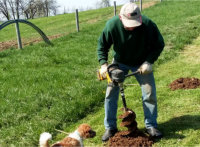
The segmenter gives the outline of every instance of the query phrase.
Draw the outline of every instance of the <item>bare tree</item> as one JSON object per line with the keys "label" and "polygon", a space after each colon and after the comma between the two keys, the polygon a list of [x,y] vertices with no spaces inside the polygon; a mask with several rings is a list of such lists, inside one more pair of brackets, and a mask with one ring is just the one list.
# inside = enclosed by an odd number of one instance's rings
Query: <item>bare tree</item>
{"label": "bare tree", "polygon": [[13,19],[17,18],[15,16],[15,4],[14,0],[7,0],[10,8]]}
{"label": "bare tree", "polygon": [[101,3],[102,6],[105,7],[109,7],[110,5],[110,0],[102,0]]}
{"label": "bare tree", "polygon": [[32,1],[29,5],[28,10],[28,11],[30,18],[33,19],[37,11],[37,4],[33,2],[35,1],[33,0]]}
{"label": "bare tree", "polygon": [[45,11],[45,16],[47,16],[48,18],[49,14],[49,9],[50,1],[48,0],[44,0],[44,11],[45,9],[44,13]]}
{"label": "bare tree", "polygon": [[107,7],[111,6],[110,5],[110,0],[99,0],[101,1],[97,1],[95,5],[96,7],[96,9]]}
{"label": "bare tree", "polygon": [[56,16],[57,15],[57,11],[60,6],[54,6],[56,7],[52,7],[51,10],[53,15]]}
{"label": "bare tree", "polygon": [[45,16],[47,16],[47,17],[51,14],[49,13],[54,13],[52,14],[56,15],[57,10],[59,6],[57,4],[56,0],[44,0],[43,3],[45,12]]}
{"label": "bare tree", "polygon": [[10,20],[10,16],[8,7],[7,0],[0,0],[0,11],[4,16],[4,18],[5,16],[7,20]]}
{"label": "bare tree", "polygon": [[45,15],[45,11],[44,4],[42,0],[38,0],[35,2],[36,10],[37,8],[36,17],[44,17]]}
{"label": "bare tree", "polygon": [[52,14],[52,15],[56,15],[57,14],[57,10],[59,6],[56,4],[56,0],[0,0],[0,11],[9,21],[11,18],[15,19],[19,19],[23,14],[23,18],[30,19],[30,18],[32,19],[36,17],[40,17],[47,16],[47,17]]}
{"label": "bare tree", "polygon": [[19,6],[20,4],[20,0],[7,0],[9,7],[9,8],[11,11],[11,12],[13,19],[19,19],[20,17],[20,12],[21,10]]}
{"label": "bare tree", "polygon": [[20,17],[20,11],[19,6],[20,0],[15,0],[15,4],[16,16],[18,20]]}
{"label": "bare tree", "polygon": [[60,6],[58,4],[57,6],[57,1],[56,0],[52,0],[50,7],[50,11],[51,11],[53,15],[57,15],[57,11]]}
{"label": "bare tree", "polygon": [[36,0],[21,0],[20,6],[24,15],[26,19],[33,19],[35,17],[37,10],[37,5],[35,1]]}
{"label": "bare tree", "polygon": [[25,18],[28,19],[29,19],[29,17],[28,8],[31,1],[31,0],[26,1],[28,0],[20,0],[19,7],[20,7],[22,11],[22,16],[23,14]]}

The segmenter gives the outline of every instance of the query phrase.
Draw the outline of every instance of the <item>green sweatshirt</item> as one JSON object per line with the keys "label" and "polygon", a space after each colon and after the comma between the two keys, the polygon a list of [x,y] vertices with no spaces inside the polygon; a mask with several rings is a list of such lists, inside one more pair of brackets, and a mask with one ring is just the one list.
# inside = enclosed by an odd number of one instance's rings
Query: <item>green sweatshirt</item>
{"label": "green sweatshirt", "polygon": [[107,62],[109,49],[111,48],[111,45],[113,45],[113,54],[114,58],[117,62],[131,66],[140,66],[143,62],[148,61],[148,62],[153,64],[157,59],[162,51],[164,47],[164,42],[163,38],[158,29],[155,23],[147,17],[146,16],[142,16],[142,25],[136,28],[132,31],[126,31],[121,21],[118,16],[115,16],[112,18],[107,22],[105,27],[98,40],[98,47],[97,49],[98,59],[101,65]]}

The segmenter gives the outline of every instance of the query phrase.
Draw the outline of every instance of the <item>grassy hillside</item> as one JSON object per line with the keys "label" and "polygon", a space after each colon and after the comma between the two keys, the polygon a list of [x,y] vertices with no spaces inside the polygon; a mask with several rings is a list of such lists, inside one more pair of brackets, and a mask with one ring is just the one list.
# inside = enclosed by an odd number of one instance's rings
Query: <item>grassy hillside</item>
{"label": "grassy hillside", "polygon": [[[40,132],[47,131],[53,133],[54,141],[62,137],[54,129],[59,129],[69,131],[74,130],[74,127],[80,123],[79,120],[90,114],[88,118],[83,121],[91,122],[98,134],[96,138],[88,143],[93,142],[101,146],[100,137],[103,132],[103,116],[102,109],[104,98],[106,82],[98,82],[96,79],[96,70],[98,67],[96,52],[97,39],[101,32],[107,19],[113,15],[113,9],[109,8],[94,10],[80,13],[81,18],[84,18],[85,22],[81,26],[81,32],[77,33],[70,29],[73,33],[68,32],[69,34],[53,41],[54,46],[47,46],[43,43],[26,47],[22,50],[14,50],[12,49],[0,52],[0,109],[0,137],[0,145],[33,146],[37,146]],[[172,144],[177,141],[177,135],[173,141],[168,140],[171,134],[174,134],[173,129],[176,131],[186,130],[186,135],[195,132],[198,138],[199,131],[190,130],[190,124],[186,129],[182,128],[178,129],[173,128],[168,130],[164,129],[169,125],[174,125],[174,119],[180,116],[180,120],[192,119],[195,124],[200,120],[197,116],[188,116],[183,115],[187,110],[187,115],[191,112],[190,108],[186,109],[187,105],[186,100],[190,105],[199,104],[198,97],[198,89],[192,95],[193,101],[189,101],[190,95],[190,91],[187,93],[189,97],[181,98],[187,95],[181,92],[170,93],[169,89],[166,89],[166,85],[173,79],[181,75],[185,70],[178,72],[173,70],[176,65],[172,65],[171,71],[167,70],[169,64],[175,62],[180,62],[174,59],[185,45],[191,43],[193,39],[199,35],[200,27],[199,2],[177,2],[168,1],[157,4],[156,6],[144,10],[143,13],[155,21],[164,37],[166,44],[165,50],[162,54],[155,66],[157,81],[158,81],[159,113],[159,120],[163,125],[161,126],[162,130],[167,132],[168,137],[160,144],[168,143]],[[70,14],[53,17],[33,20],[42,29],[49,28],[45,26],[52,26],[46,31],[48,36],[54,34],[53,32],[58,28],[58,33],[65,33],[60,27],[65,25],[68,30],[67,24],[75,24],[72,20],[74,16]],[[143,128],[143,115],[140,98],[130,104],[137,113],[137,119],[140,123],[139,127]],[[140,97],[139,86],[133,91],[127,87],[127,100],[130,97]],[[1,40],[7,37],[11,38],[15,35],[10,32],[12,28],[8,28],[1,36]],[[195,75],[199,77],[198,64],[191,71],[187,71],[189,77],[195,70]],[[184,110],[183,113],[174,113],[177,108]],[[195,115],[199,108],[197,106],[191,110],[196,111],[191,115]],[[72,19],[65,24],[64,17],[69,15],[68,20]],[[195,141],[190,141],[191,144],[195,144]],[[165,86],[159,89],[159,85]],[[178,68],[183,69],[179,64]],[[168,75],[173,71],[173,75]],[[58,25],[52,25],[58,22]],[[165,101],[159,98],[167,99]],[[183,143],[179,145],[188,145]],[[195,129],[200,129],[196,126]],[[99,110],[97,113],[93,113]]]}
{"label": "grassy hillside", "polygon": [[[171,82],[181,77],[191,77],[189,78],[195,77],[200,79],[200,71],[198,70],[200,67],[199,61],[200,49],[200,36],[192,42],[192,45],[186,45],[184,48],[175,59],[165,63],[155,69],[155,78],[157,87],[158,103],[158,117],[159,129],[164,133],[164,138],[154,144],[153,146],[158,147],[169,147],[186,147],[190,146],[192,147],[196,146],[196,147],[200,146],[199,140],[200,136],[200,118],[199,114],[200,108],[200,92],[199,88],[197,89],[182,90],[182,89],[174,91],[170,90],[169,85]],[[127,102],[127,106],[135,111],[136,115],[136,120],[138,124],[139,129],[144,130],[144,119],[141,96],[141,90],[134,77],[131,77],[124,82],[126,87],[125,92]],[[70,126],[65,129],[66,132],[70,132],[80,124],[86,122],[92,125],[94,129],[98,132],[97,136],[93,139],[85,141],[86,146],[101,146],[106,145],[101,143],[101,137],[104,132],[103,120],[104,116],[104,108],[101,108],[100,110],[92,114],[81,120],[77,123]],[[120,97],[119,101],[118,116],[122,113],[119,108],[122,108],[122,102]],[[57,141],[65,136],[62,133],[55,138]],[[118,120],[119,130],[124,130],[125,128],[119,126],[122,120]]]}
{"label": "grassy hillside", "polygon": [[[74,13],[70,13],[68,14],[60,15],[42,18],[32,19],[34,20],[27,20],[39,27],[47,36],[51,37],[56,36],[60,36],[68,34],[74,32],[76,32],[76,26],[75,15]],[[84,30],[83,29],[88,27],[88,25],[94,24],[98,21],[107,19],[109,17],[113,16],[113,7],[110,7],[105,9],[91,10],[89,11],[79,12],[79,14],[80,30]],[[25,42],[31,39],[32,40],[36,38],[40,38],[39,34],[33,29],[30,26],[23,24],[20,23],[20,27],[21,35],[23,39]],[[7,27],[6,27],[1,31],[0,32],[0,42],[11,40],[16,40],[16,35],[15,26],[14,24]]]}
{"label": "grassy hillside", "polygon": [[[76,32],[76,28],[75,13],[71,13],[67,14],[48,17],[27,20],[39,27],[50,39],[55,38],[57,38],[61,36],[66,35],[70,33]],[[79,12],[79,20],[80,30],[84,30],[86,28],[90,25],[96,24],[98,22],[102,20],[106,20],[114,15],[114,7],[110,7],[108,8],[95,10],[91,10],[82,12]],[[38,38],[41,38],[39,34],[33,29],[29,26],[20,23],[20,28],[21,36],[23,41],[22,42],[26,44],[33,44],[29,42],[34,42],[34,40],[38,40]],[[0,31],[0,42],[11,41],[11,40],[16,42],[16,35],[15,26],[16,25],[12,24]],[[143,8],[144,8],[151,5],[155,2],[158,2],[158,0],[150,0],[152,1],[147,0],[143,0]],[[120,7],[121,6],[117,6],[117,14],[119,13]]]}

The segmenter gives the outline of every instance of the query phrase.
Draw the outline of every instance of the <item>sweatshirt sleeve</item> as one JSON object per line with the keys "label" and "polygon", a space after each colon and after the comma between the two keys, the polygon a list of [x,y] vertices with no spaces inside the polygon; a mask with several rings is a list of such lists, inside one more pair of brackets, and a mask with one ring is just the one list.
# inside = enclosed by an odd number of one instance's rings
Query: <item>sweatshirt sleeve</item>
{"label": "sweatshirt sleeve", "polygon": [[148,28],[149,32],[149,42],[148,47],[150,51],[150,53],[147,58],[146,61],[147,61],[152,64],[157,60],[163,50],[163,49],[165,45],[164,40],[158,28],[157,29],[157,25],[151,21],[151,24],[149,30]]}
{"label": "sweatshirt sleeve", "polygon": [[108,58],[108,53],[110,48],[113,43],[111,33],[110,34],[108,23],[107,23],[105,27],[98,40],[97,52],[98,60],[100,64],[101,65],[107,62]]}

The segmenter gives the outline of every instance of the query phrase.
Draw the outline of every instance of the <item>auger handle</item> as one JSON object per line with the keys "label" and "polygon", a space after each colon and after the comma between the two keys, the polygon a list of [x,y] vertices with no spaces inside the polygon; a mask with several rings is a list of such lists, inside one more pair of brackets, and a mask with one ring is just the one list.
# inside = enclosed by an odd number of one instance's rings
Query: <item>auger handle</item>
{"label": "auger handle", "polygon": [[138,69],[136,72],[131,73],[127,75],[125,75],[125,78],[135,75],[139,73]]}

